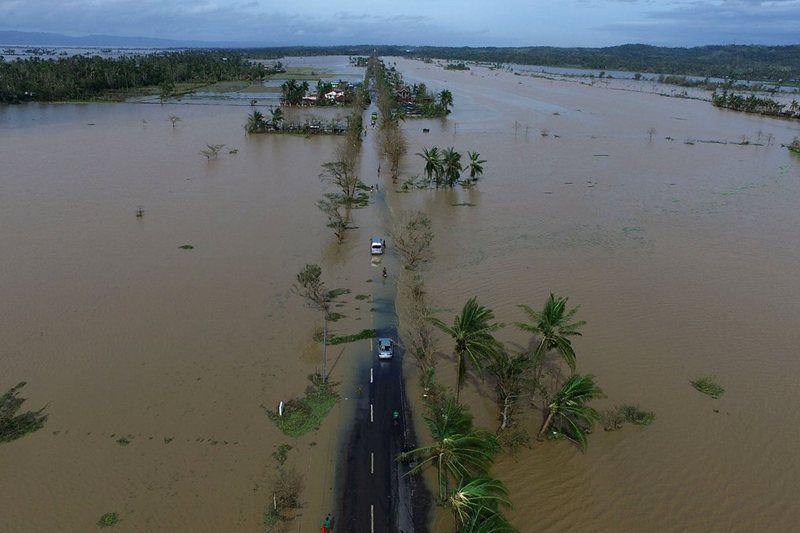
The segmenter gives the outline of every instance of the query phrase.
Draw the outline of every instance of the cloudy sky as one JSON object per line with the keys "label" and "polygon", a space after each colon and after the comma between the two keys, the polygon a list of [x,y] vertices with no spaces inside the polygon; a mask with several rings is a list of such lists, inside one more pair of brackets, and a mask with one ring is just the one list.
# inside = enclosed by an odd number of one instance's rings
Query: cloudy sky
{"label": "cloudy sky", "polygon": [[692,46],[706,44],[800,44],[800,0],[292,0],[0,0],[0,30],[41,31],[80,36],[91,34],[207,41],[230,41],[277,45],[382,44],[462,46],[606,46],[627,43],[641,43],[671,46]]}

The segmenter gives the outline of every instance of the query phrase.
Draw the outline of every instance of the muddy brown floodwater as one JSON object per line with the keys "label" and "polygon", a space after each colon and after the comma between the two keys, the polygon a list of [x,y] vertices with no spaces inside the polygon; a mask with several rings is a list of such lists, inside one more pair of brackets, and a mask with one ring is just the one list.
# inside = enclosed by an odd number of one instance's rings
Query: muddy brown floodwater
{"label": "muddy brown floodwater", "polygon": [[[0,517],[0,531],[88,531],[105,511],[120,513],[119,531],[257,531],[267,502],[276,446],[292,444],[289,462],[306,476],[306,506],[290,531],[315,531],[322,516],[333,509],[334,464],[351,415],[355,361],[348,346],[329,353],[343,399],[319,432],[295,440],[280,435],[262,411],[304,389],[306,375],[319,368],[320,348],[309,339],[321,320],[289,291],[296,272],[309,261],[322,264],[330,287],[348,287],[338,331],[352,333],[370,325],[369,305],[353,296],[370,293],[377,273],[363,251],[370,234],[386,232],[382,216],[370,207],[356,212],[357,227],[339,248],[314,204],[324,190],[317,177],[340,139],[243,135],[248,107],[221,105],[82,104],[0,107],[0,390],[25,380],[29,409],[49,404],[46,428],[0,448],[0,490],[7,495]],[[408,81],[453,91],[455,106],[447,120],[406,121],[410,151],[401,168],[404,176],[422,174],[421,147],[476,149],[488,163],[476,189],[386,194],[390,210],[422,208],[433,218],[435,257],[425,276],[431,303],[446,320],[473,294],[505,323],[525,319],[516,304],[540,305],[551,290],[581,305],[580,317],[588,322],[576,344],[579,372],[594,374],[608,396],[598,407],[635,402],[657,413],[653,426],[592,434],[585,455],[566,442],[538,443],[500,460],[491,472],[507,483],[516,506],[508,515],[521,531],[585,529],[595,531],[789,531],[799,522],[797,470],[800,285],[796,272],[800,256],[800,160],[781,147],[692,142],[773,136],[776,142],[790,142],[798,124],[715,109],[703,102],[533,78],[483,69],[452,73],[422,62],[392,59]],[[472,383],[462,394],[482,426],[495,427],[493,399]],[[693,390],[688,380],[713,373],[728,392],[714,401]],[[197,155],[207,142],[227,145],[216,162]],[[524,346],[529,339],[508,327],[498,335],[510,346]],[[442,361],[439,372],[446,384],[454,382],[454,370]],[[432,531],[448,531],[449,517],[436,515]],[[531,433],[538,430],[539,414],[522,422]],[[166,118],[172,114],[182,117],[174,130]]]}

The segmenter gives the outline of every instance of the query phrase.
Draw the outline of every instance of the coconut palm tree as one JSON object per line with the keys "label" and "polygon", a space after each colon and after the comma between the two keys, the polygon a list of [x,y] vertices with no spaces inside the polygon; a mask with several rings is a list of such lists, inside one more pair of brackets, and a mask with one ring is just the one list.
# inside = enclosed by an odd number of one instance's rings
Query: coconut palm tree
{"label": "coconut palm tree", "polygon": [[[511,507],[507,489],[501,481],[485,476],[481,476],[468,480],[463,480],[456,490],[451,493],[446,502],[446,506],[452,510],[459,530],[465,532],[514,531],[507,523],[498,510],[500,505]],[[502,523],[506,528],[500,529]]]}
{"label": "coconut palm tree", "polygon": [[483,165],[486,161],[480,159],[480,153],[473,151],[468,151],[467,153],[470,160],[468,166],[470,177],[473,181],[476,181],[478,177],[482,174],[484,170]]}
{"label": "coconut palm tree", "polygon": [[586,405],[589,401],[603,396],[603,391],[594,383],[594,376],[573,374],[556,394],[548,406],[548,415],[537,437],[542,437],[549,428],[554,428],[575,442],[585,451],[587,444],[586,435],[591,429],[595,421],[600,418],[599,413],[593,408]]}
{"label": "coconut palm tree", "polygon": [[585,321],[571,322],[580,306],[567,310],[568,297],[556,297],[551,293],[544,306],[542,311],[535,311],[527,305],[520,305],[530,319],[532,323],[515,322],[517,327],[540,337],[539,343],[536,348],[534,354],[536,364],[540,367],[539,374],[541,373],[541,365],[544,357],[550,350],[555,349],[574,373],[576,362],[576,356],[569,337],[582,335],[577,329],[585,325]]}
{"label": "coconut palm tree", "polygon": [[463,168],[461,164],[461,154],[453,149],[453,147],[449,147],[442,151],[442,174],[448,186],[452,187],[460,178]]}
{"label": "coconut palm tree", "polygon": [[480,373],[484,361],[498,349],[498,343],[492,333],[504,325],[497,323],[490,323],[494,318],[493,311],[479,304],[476,297],[472,297],[465,304],[460,315],[455,316],[453,325],[449,326],[439,319],[434,317],[429,319],[434,325],[455,340],[454,350],[457,362],[457,400],[460,396],[460,391],[466,375],[466,363],[467,357]]}
{"label": "coconut palm tree", "polygon": [[458,482],[472,475],[481,474],[486,472],[499,448],[496,436],[486,430],[476,429],[471,429],[464,433],[454,433],[442,436],[431,445],[417,448],[404,453],[399,456],[399,460],[418,459],[419,463],[409,470],[408,474],[416,474],[431,466],[436,466],[440,501],[446,501],[451,477]]}
{"label": "coconut palm tree", "polygon": [[280,125],[284,120],[284,115],[282,110],[280,107],[276,107],[271,110],[271,118],[272,124],[274,129],[280,129]]}
{"label": "coconut palm tree", "polygon": [[425,160],[425,166],[424,171],[429,180],[435,180],[438,187],[443,168],[443,164],[440,151],[436,146],[429,149],[423,147],[422,153],[416,153]]}
{"label": "coconut palm tree", "polygon": [[440,104],[443,108],[446,116],[448,112],[448,107],[453,104],[453,98],[452,93],[448,90],[441,91],[439,96]]}
{"label": "coconut palm tree", "polygon": [[266,125],[265,119],[263,114],[259,110],[254,110],[252,114],[248,115],[247,123],[245,128],[248,133],[253,133],[262,132]]}
{"label": "coconut palm tree", "polygon": [[452,397],[447,397],[434,404],[430,408],[430,416],[424,418],[434,440],[440,441],[453,435],[470,433],[472,426],[473,417],[462,404]]}

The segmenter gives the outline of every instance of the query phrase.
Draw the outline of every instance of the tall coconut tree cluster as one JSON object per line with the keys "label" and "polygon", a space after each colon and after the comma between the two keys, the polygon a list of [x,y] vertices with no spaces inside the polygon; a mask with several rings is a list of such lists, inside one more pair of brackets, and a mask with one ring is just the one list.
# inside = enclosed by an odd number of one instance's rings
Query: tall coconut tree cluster
{"label": "tall coconut tree cluster", "polygon": [[[576,374],[577,358],[572,342],[585,322],[575,318],[579,307],[568,307],[568,298],[550,294],[540,310],[521,304],[528,321],[514,322],[515,327],[532,335],[530,350],[519,352],[508,350],[496,335],[505,325],[496,321],[492,310],[480,304],[476,297],[469,298],[450,323],[435,317],[429,317],[430,323],[451,338],[456,369],[455,395],[448,394],[445,387],[435,382],[432,368],[426,375],[426,421],[433,443],[401,454],[400,459],[415,461],[410,473],[417,473],[428,468],[436,469],[439,504],[452,511],[456,532],[515,532],[502,514],[502,509],[511,506],[509,494],[502,482],[491,477],[488,470],[499,451],[503,432],[517,424],[514,415],[524,398],[539,402],[547,410],[544,421],[537,431],[539,438],[564,436],[584,451],[587,447],[587,436],[600,415],[589,403],[603,396],[592,375]],[[495,432],[474,428],[471,415],[460,401],[460,393],[470,373],[494,390],[499,411],[499,429]],[[546,365],[556,380],[546,386],[542,381]],[[569,377],[560,378],[563,369],[569,370]]]}
{"label": "tall coconut tree cluster", "polygon": [[[435,146],[430,148],[423,147],[422,152],[417,154],[425,161],[424,172],[429,181],[439,187],[452,187],[459,183],[465,184],[474,183],[483,173],[485,160],[480,159],[480,154],[475,151],[467,151],[468,162],[462,163],[462,154],[458,152],[452,147],[441,149]],[[470,177],[466,180],[462,180],[462,172],[468,172]]]}

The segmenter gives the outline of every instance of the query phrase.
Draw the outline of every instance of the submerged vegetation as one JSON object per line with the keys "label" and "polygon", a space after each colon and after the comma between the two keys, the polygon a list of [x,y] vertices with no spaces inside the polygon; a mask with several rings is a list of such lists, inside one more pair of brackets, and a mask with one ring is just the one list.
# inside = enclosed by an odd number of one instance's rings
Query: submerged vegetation
{"label": "submerged vegetation", "polygon": [[746,96],[733,92],[723,91],[720,93],[714,93],[712,97],[712,103],[714,106],[733,110],[770,116],[776,116],[788,118],[800,119],[800,104],[794,99],[790,104],[785,105],[774,99],[757,97],[753,94]]}
{"label": "submerged vegetation", "polygon": [[712,376],[706,376],[690,381],[691,385],[697,390],[715,399],[719,398],[724,394],[725,390],[722,386],[715,382],[715,378]]}
{"label": "submerged vegetation", "polygon": [[268,416],[285,435],[296,438],[315,430],[319,429],[322,421],[338,401],[339,396],[336,390],[336,384],[331,382],[324,382],[320,376],[313,374],[308,377],[311,383],[306,389],[304,397],[291,399],[285,404],[282,416],[278,411],[266,410]]}
{"label": "submerged vegetation", "polygon": [[18,396],[19,391],[26,385],[26,382],[21,382],[7,391],[0,397],[0,443],[13,441],[22,437],[27,434],[35,432],[43,427],[48,415],[44,414],[45,407],[36,411],[27,411],[18,415],[19,411],[26,400]]}
{"label": "submerged vegetation", "polygon": [[117,512],[107,512],[101,516],[97,523],[100,528],[110,527],[116,525],[120,520]]}
{"label": "submerged vegetation", "polygon": [[271,455],[277,464],[273,475],[269,482],[269,487],[271,494],[271,500],[264,511],[263,518],[264,525],[271,528],[282,522],[286,522],[295,518],[296,512],[301,506],[300,496],[303,488],[303,476],[293,468],[287,468],[285,464],[288,458],[288,452],[293,448],[289,445],[283,444]]}

